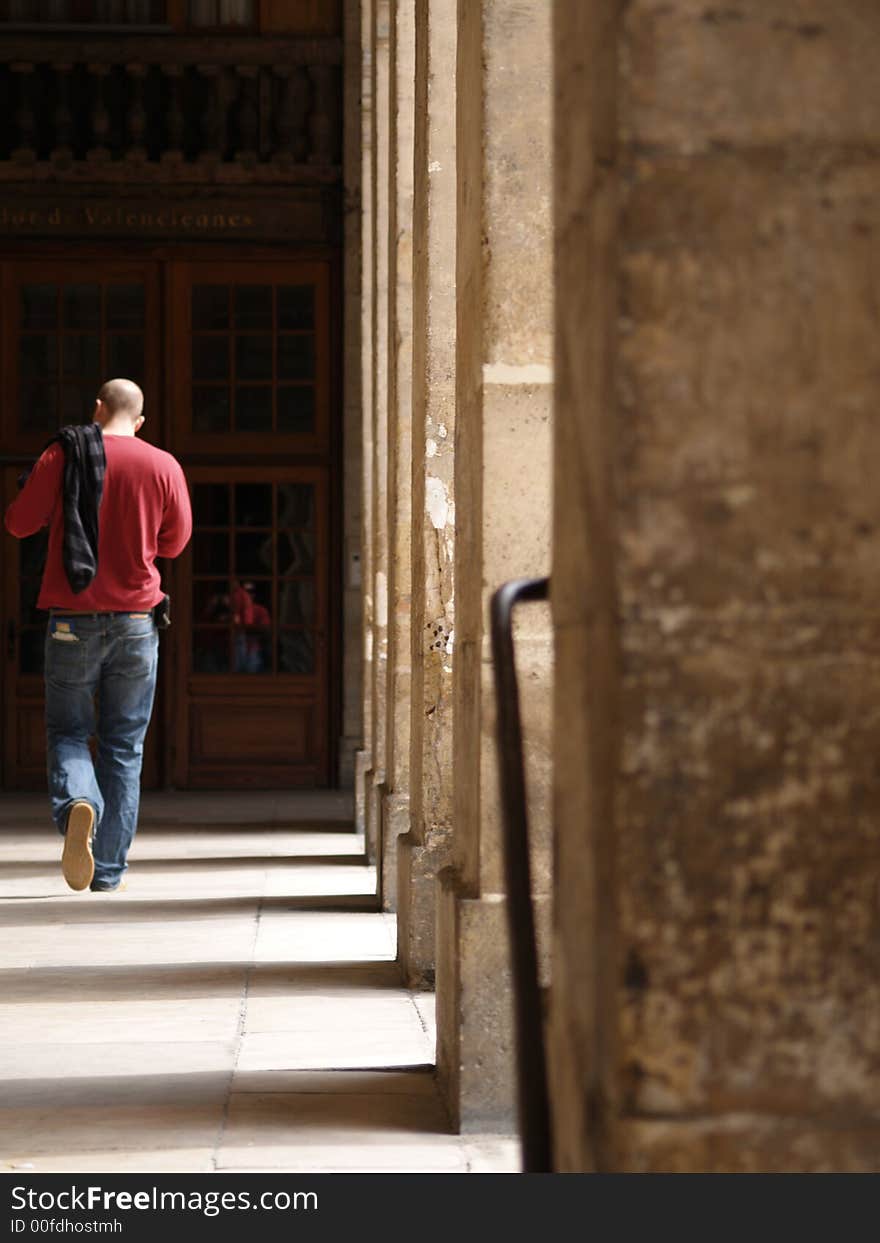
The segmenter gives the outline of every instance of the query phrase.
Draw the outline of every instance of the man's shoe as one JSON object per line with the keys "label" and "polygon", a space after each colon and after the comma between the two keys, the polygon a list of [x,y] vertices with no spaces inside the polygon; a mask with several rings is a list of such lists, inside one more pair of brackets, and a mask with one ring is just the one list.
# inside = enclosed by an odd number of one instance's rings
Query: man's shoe
{"label": "man's shoe", "polygon": [[126,879],[122,879],[115,884],[108,884],[92,881],[89,886],[90,891],[96,893],[114,893],[124,891],[127,887]]}
{"label": "man's shoe", "polygon": [[91,844],[95,820],[94,810],[90,804],[84,801],[77,801],[72,804],[68,814],[62,857],[62,871],[69,888],[78,891],[86,889],[92,881],[94,874],[94,861]]}

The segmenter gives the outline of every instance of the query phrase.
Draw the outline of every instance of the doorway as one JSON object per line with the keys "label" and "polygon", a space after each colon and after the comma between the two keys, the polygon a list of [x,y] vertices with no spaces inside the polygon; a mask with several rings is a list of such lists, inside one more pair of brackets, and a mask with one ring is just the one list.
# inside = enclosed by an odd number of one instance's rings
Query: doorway
{"label": "doorway", "polygon": [[[334,761],[336,660],[336,439],[332,260],[182,253],[167,249],[124,261],[109,257],[10,259],[2,263],[2,419],[5,504],[15,495],[17,475],[41,450],[58,425],[88,419],[101,380],[124,374],[144,388],[146,421],[141,435],[176,454],[189,481],[194,515],[194,538],[178,561],[162,564],[163,582],[172,595],[173,628],[163,636],[160,688],[145,751],[144,787],[213,788],[320,786],[329,784]],[[3,782],[6,789],[40,788],[46,779],[42,716],[42,636],[45,619],[36,608],[42,542],[39,536],[17,544],[6,535],[2,582],[4,657]]]}

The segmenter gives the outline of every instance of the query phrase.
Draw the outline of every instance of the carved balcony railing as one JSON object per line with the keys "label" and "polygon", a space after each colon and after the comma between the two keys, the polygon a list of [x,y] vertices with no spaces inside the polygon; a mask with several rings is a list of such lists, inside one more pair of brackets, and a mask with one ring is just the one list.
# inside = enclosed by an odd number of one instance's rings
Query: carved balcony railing
{"label": "carved balcony railing", "polygon": [[0,180],[58,179],[127,181],[150,180],[214,181],[335,181],[340,177],[342,47],[340,40],[146,36],[117,38],[0,38]]}

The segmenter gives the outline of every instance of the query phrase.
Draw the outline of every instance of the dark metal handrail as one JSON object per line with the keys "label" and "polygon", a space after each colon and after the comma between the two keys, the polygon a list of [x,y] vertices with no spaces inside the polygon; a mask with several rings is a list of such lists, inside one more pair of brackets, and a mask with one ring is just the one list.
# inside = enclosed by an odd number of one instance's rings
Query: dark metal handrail
{"label": "dark metal handrail", "polygon": [[496,695],[500,788],[505,840],[504,858],[513,976],[518,1098],[524,1172],[552,1173],[552,1145],[546,1062],[534,914],[532,900],[524,758],[512,628],[514,607],[519,603],[548,600],[550,578],[513,580],[501,586],[491,597],[491,631]]}

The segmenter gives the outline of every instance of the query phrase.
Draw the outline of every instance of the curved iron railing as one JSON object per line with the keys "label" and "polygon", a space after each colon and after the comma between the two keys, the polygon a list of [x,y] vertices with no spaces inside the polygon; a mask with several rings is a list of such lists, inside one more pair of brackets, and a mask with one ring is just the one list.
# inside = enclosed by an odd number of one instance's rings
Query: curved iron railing
{"label": "curved iron railing", "polygon": [[492,596],[490,616],[497,712],[497,734],[501,803],[504,826],[504,860],[513,975],[518,1101],[524,1172],[552,1172],[552,1144],[545,1049],[534,914],[532,901],[526,787],[519,700],[513,644],[513,611],[517,604],[548,600],[550,578],[512,580],[502,585]]}

